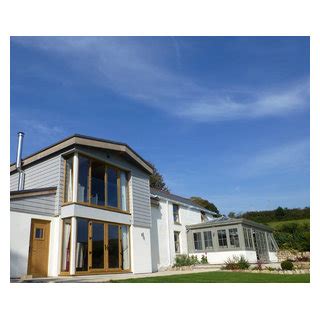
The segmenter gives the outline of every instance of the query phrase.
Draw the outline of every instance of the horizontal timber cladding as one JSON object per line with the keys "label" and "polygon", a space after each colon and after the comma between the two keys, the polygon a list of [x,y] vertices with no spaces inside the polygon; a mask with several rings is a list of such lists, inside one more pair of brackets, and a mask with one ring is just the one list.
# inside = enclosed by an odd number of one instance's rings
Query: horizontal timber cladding
{"label": "horizontal timber cladding", "polygon": [[[32,189],[58,186],[60,177],[60,155],[53,157],[42,162],[36,163],[28,167],[24,168],[22,167],[25,173],[25,178],[24,189]],[[18,186],[18,173],[16,172],[11,175],[11,191],[17,190]]]}
{"label": "horizontal timber cladding", "polygon": [[40,214],[44,215],[53,216],[55,213],[55,195],[53,192],[52,194],[42,195],[30,197],[11,199],[10,204],[10,210],[12,211],[16,211],[29,213],[34,214]]}
{"label": "horizontal timber cladding", "polygon": [[[63,176],[64,172],[63,161],[61,155],[56,155],[41,162],[31,164],[31,165],[26,167],[22,167],[25,174],[24,190],[51,187],[57,187],[57,192],[49,198],[51,202],[53,196],[53,206],[54,204],[53,212],[58,213],[60,212],[62,194],[63,190]],[[18,188],[18,173],[16,172],[10,175],[10,191],[16,191]],[[33,202],[34,198],[29,201]],[[24,201],[28,201],[25,198]],[[21,204],[25,202],[21,202]]]}
{"label": "horizontal timber cladding", "polygon": [[130,210],[132,214],[132,223],[136,226],[147,227],[147,228],[151,227],[151,211],[150,198],[149,175],[145,171],[141,169],[134,163],[126,159],[123,155],[116,151],[96,149],[77,145],[76,150],[85,155],[105,162],[125,170],[130,171],[129,188]]}

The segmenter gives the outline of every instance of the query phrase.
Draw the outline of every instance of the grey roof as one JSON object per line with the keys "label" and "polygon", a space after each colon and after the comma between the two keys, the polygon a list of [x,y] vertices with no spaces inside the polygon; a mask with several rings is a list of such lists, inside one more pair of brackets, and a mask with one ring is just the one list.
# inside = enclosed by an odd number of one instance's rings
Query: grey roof
{"label": "grey roof", "polygon": [[213,219],[202,223],[190,225],[186,227],[190,229],[195,229],[208,227],[213,226],[221,226],[237,224],[243,224],[262,229],[268,231],[272,231],[272,228],[266,225],[260,223],[254,222],[254,221],[242,218],[228,218],[224,216],[221,217]]}
{"label": "grey roof", "polygon": [[153,195],[169,199],[173,201],[173,202],[177,202],[182,203],[187,205],[192,206],[202,211],[204,211],[208,213],[217,214],[191,201],[190,199],[186,198],[167,192],[159,190],[154,188],[150,188],[150,192],[152,196]]}
{"label": "grey roof", "polygon": [[[136,156],[141,160],[148,166],[152,169],[152,165],[128,145],[128,144],[121,142],[110,140],[99,138],[94,137],[76,133],[74,134],[56,142],[56,143],[52,144],[33,153],[27,156],[23,157],[22,161],[23,161],[36,155],[42,152],[52,148],[70,139],[75,138],[81,138],[89,140],[97,141],[102,142],[123,146],[127,148]],[[15,161],[10,164],[10,167],[13,167],[15,165]]]}

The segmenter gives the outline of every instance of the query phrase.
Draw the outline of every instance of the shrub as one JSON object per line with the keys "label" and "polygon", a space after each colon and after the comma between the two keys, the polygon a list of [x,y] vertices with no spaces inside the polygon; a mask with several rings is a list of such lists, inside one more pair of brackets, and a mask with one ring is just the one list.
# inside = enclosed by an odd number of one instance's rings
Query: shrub
{"label": "shrub", "polygon": [[235,256],[231,259],[232,258],[228,258],[225,262],[225,267],[224,265],[223,269],[228,270],[241,270],[248,269],[250,265],[248,261],[246,260],[244,256],[240,256],[240,257]]}
{"label": "shrub", "polygon": [[292,262],[290,260],[286,260],[282,262],[281,261],[281,266],[282,270],[293,270],[293,266],[294,267]]}
{"label": "shrub", "polygon": [[310,251],[310,228],[309,224],[304,224],[300,225],[296,223],[286,223],[276,227],[274,234],[276,240],[278,244],[281,249],[287,249],[292,250],[292,249],[300,251]]}
{"label": "shrub", "polygon": [[309,262],[310,261],[310,257],[306,256],[299,256],[301,257],[297,257],[296,260],[298,262]]}
{"label": "shrub", "polygon": [[208,261],[206,256],[204,255],[202,255],[201,260],[201,264],[208,264]]}
{"label": "shrub", "polygon": [[180,255],[176,256],[175,261],[174,267],[189,266],[194,265],[199,263],[197,256],[193,256],[193,254],[190,258],[188,255],[184,254],[182,255]]}
{"label": "shrub", "polygon": [[276,268],[268,266],[268,267],[265,268],[269,271],[275,271],[276,269]]}
{"label": "shrub", "polygon": [[243,269],[248,269],[250,265],[248,261],[249,260],[246,260],[244,256],[241,256],[237,264],[238,264],[239,269],[245,270]]}

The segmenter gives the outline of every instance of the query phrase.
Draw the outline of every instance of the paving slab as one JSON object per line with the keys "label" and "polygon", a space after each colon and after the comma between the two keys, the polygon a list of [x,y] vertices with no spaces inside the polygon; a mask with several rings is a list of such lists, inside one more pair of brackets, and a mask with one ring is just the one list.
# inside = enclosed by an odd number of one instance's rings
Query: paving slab
{"label": "paving slab", "polygon": [[112,280],[120,280],[136,278],[154,277],[184,274],[198,273],[214,271],[219,271],[221,270],[215,267],[210,268],[187,270],[173,271],[175,270],[165,271],[161,271],[152,273],[138,274],[129,273],[113,274],[100,275],[70,276],[49,277],[43,278],[19,279],[11,279],[11,283],[100,283],[109,282]]}

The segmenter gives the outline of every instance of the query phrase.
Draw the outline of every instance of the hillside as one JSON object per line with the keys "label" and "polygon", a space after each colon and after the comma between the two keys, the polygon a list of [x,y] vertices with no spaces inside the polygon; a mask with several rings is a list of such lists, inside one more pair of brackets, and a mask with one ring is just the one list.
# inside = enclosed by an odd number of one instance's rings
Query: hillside
{"label": "hillside", "polygon": [[308,218],[303,219],[288,220],[284,221],[274,221],[266,223],[266,224],[275,229],[276,229],[281,226],[287,224],[291,223],[295,223],[299,225],[303,225],[306,224],[310,225],[310,219]]}
{"label": "hillside", "polygon": [[286,249],[302,251],[310,251],[310,208],[298,209],[289,209],[280,207],[275,210],[251,212],[244,213],[241,217],[260,223],[268,225],[272,227],[274,231],[274,235],[280,249]]}
{"label": "hillside", "polygon": [[298,208],[291,209],[278,207],[277,209],[273,210],[255,211],[247,212],[241,215],[241,217],[260,223],[264,223],[267,224],[273,222],[290,221],[295,220],[310,219],[310,208],[308,207],[302,209]]}

